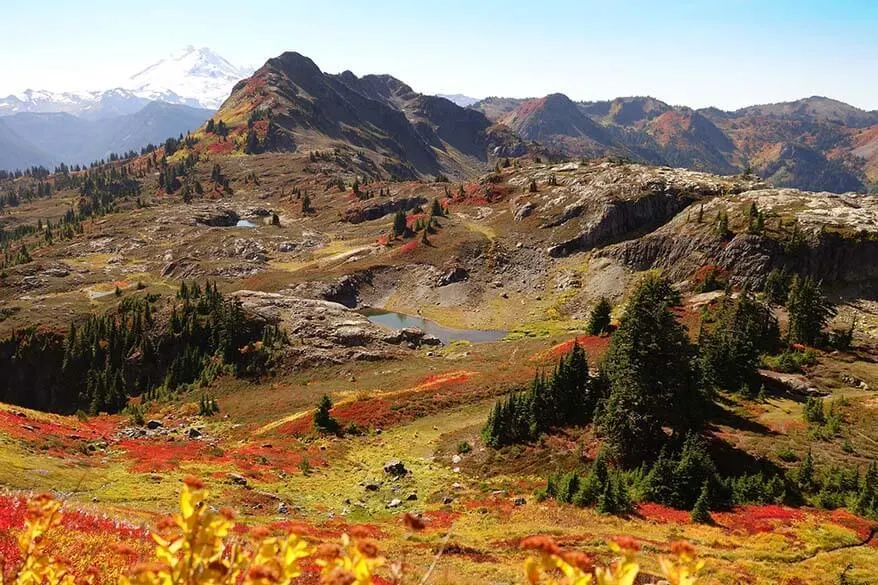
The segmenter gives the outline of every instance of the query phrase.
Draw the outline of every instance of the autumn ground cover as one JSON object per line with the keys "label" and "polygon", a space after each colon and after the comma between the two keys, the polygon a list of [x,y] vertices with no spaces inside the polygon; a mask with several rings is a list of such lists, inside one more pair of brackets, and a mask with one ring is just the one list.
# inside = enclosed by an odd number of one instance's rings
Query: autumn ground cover
{"label": "autumn ground cover", "polygon": [[[174,434],[153,438],[127,438],[118,433],[131,424],[126,416],[78,418],[37,413],[23,409],[0,407],[0,483],[15,489],[52,489],[67,497],[72,519],[57,529],[57,547],[82,560],[77,570],[88,570],[87,558],[113,569],[110,541],[127,541],[140,555],[143,526],[154,525],[158,515],[174,510],[181,477],[191,473],[206,480],[218,505],[236,507],[242,529],[259,522],[279,532],[293,531],[319,541],[332,539],[356,526],[370,530],[393,557],[402,555],[414,574],[423,574],[440,549],[444,551],[435,574],[435,583],[521,583],[520,566],[527,554],[517,546],[524,537],[548,534],[564,545],[608,560],[605,541],[621,534],[632,535],[646,551],[666,553],[674,541],[685,537],[706,560],[705,583],[836,583],[838,571],[850,563],[853,582],[870,583],[867,568],[878,562],[873,523],[846,512],[775,506],[750,506],[715,512],[713,525],[693,525],[688,513],[644,503],[627,519],[601,515],[592,510],[536,501],[532,495],[555,465],[566,466],[594,457],[595,445],[589,434],[575,431],[546,438],[545,443],[492,455],[482,444],[478,434],[497,394],[528,384],[536,368],[551,367],[555,355],[573,343],[573,335],[471,346],[468,357],[431,371],[431,360],[355,365],[342,377],[337,370],[311,371],[249,385],[235,380],[221,380],[210,390],[220,404],[220,415],[200,418],[193,407],[200,395],[157,406],[148,415],[162,419]],[[338,404],[332,413],[343,423],[355,422],[363,432],[339,437],[312,434],[310,411],[323,393],[331,394]],[[794,441],[793,448],[801,453],[807,432],[763,438],[756,430],[720,425],[715,432],[735,444],[755,446],[771,455],[778,449],[760,442]],[[755,421],[799,417],[796,403],[770,399],[753,411],[738,405],[738,413]],[[21,528],[20,491],[3,496],[0,519],[8,537]],[[871,417],[852,405],[849,433],[875,434]],[[427,528],[414,537],[406,531],[401,518],[405,512],[421,514]],[[381,469],[389,459],[402,459],[409,473],[395,481]],[[606,338],[576,337],[597,355]],[[53,436],[63,448],[44,448],[28,427],[38,428],[42,443]],[[92,453],[80,446],[106,440],[107,448]],[[195,426],[203,437],[189,440],[181,430]],[[528,359],[511,361],[510,350]],[[246,486],[229,475],[244,476]],[[472,451],[458,452],[465,441]],[[834,453],[835,441],[824,447]],[[647,561],[648,572],[659,568]]]}

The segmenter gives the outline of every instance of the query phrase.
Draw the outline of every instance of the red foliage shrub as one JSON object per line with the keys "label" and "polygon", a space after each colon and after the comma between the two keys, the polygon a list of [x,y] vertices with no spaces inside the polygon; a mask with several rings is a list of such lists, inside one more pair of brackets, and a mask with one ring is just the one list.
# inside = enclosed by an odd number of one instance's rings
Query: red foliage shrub
{"label": "red foliage shrub", "polygon": [[398,253],[407,253],[417,248],[418,242],[414,240],[405,244],[399,249]]}
{"label": "red foliage shrub", "polygon": [[574,338],[556,345],[546,351],[542,351],[537,353],[532,356],[531,361],[538,361],[555,360],[569,353],[573,347],[574,343],[578,343],[586,352],[590,359],[593,363],[599,360],[605,353],[610,341],[610,337],[606,336],[595,336],[587,335]]}
{"label": "red foliage shrub", "polygon": [[234,147],[234,143],[230,139],[225,141],[218,141],[213,143],[208,146],[208,152],[215,154],[232,154]]}
{"label": "red foliage shrub", "polygon": [[682,524],[690,522],[690,515],[687,511],[678,510],[659,504],[649,502],[645,502],[638,505],[637,512],[640,516],[646,519],[661,523],[677,523]]}
{"label": "red foliage shrub", "polygon": [[[869,537],[873,530],[878,529],[878,522],[859,517],[844,509],[839,509],[828,513],[828,520],[833,523],[850,529],[856,532],[859,538],[864,540]],[[878,546],[877,542],[872,544]]]}
{"label": "red foliage shrub", "polygon": [[420,213],[416,214],[411,214],[406,216],[406,225],[410,230],[414,225],[414,224],[421,220],[426,220],[426,213]]}
{"label": "red foliage shrub", "polygon": [[172,470],[184,461],[201,460],[205,459],[204,446],[200,441],[162,442],[151,440],[132,439],[120,441],[118,444],[132,460],[132,470],[136,472],[154,472]]}
{"label": "red foliage shrub", "polygon": [[754,534],[774,531],[778,525],[788,525],[801,520],[805,517],[805,511],[778,505],[764,505],[762,506],[744,506],[736,508],[730,512],[718,512],[712,513],[714,520],[720,525],[733,531]]}

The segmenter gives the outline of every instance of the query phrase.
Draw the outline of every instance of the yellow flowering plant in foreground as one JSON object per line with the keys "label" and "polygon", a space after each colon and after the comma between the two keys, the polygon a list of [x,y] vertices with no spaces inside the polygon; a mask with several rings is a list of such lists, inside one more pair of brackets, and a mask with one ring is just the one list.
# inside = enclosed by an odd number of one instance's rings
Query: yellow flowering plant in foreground
{"label": "yellow flowering plant in foreground", "polygon": [[[385,564],[377,542],[363,534],[342,535],[340,543],[326,543],[314,546],[295,534],[272,536],[264,529],[255,529],[248,538],[233,537],[234,514],[227,510],[213,511],[207,503],[208,492],[198,479],[186,479],[180,497],[180,510],[158,528],[151,536],[156,546],[152,561],[132,567],[119,578],[118,585],[289,585],[303,575],[302,562],[306,561],[319,569],[321,583],[328,585],[371,585],[377,570]],[[621,538],[609,544],[617,559],[605,566],[597,566],[591,557],[583,553],[563,550],[548,537],[537,536],[524,539],[521,547],[532,552],[525,564],[525,576],[530,585],[633,585],[640,571],[636,558],[637,544],[632,539]],[[0,585],[94,585],[96,574],[75,577],[64,564],[46,551],[44,534],[61,524],[61,503],[48,496],[39,496],[30,501],[24,529],[17,538],[22,559],[14,575],[5,581],[0,570]],[[672,545],[672,556],[659,559],[664,578],[669,585],[694,585],[696,575],[704,563],[695,558],[694,549],[685,542]],[[413,531],[425,527],[420,519],[406,514],[405,525]],[[406,580],[397,563],[389,582],[401,584]],[[429,575],[411,582],[427,583]]]}

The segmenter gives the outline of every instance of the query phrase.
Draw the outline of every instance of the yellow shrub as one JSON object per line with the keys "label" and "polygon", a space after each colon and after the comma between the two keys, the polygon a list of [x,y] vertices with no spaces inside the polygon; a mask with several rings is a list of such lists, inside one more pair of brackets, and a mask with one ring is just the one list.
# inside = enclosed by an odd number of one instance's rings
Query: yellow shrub
{"label": "yellow shrub", "polygon": [[[201,481],[192,478],[185,480],[180,497],[180,510],[151,536],[156,545],[153,561],[133,567],[119,579],[119,585],[289,585],[303,574],[299,564],[306,559],[321,569],[321,582],[330,585],[370,585],[375,572],[385,564],[377,542],[363,534],[343,535],[340,543],[325,543],[315,547],[295,534],[280,537],[270,535],[266,529],[255,529],[247,539],[231,536],[234,514],[226,509],[215,513],[207,504],[207,491]],[[591,557],[582,553],[562,550],[548,537],[535,536],[523,540],[522,547],[533,552],[525,563],[525,575],[531,585],[633,585],[640,569],[635,557],[637,546],[633,540],[623,538],[609,544],[617,558],[607,566],[596,566]],[[57,559],[44,550],[44,534],[61,523],[61,504],[47,495],[30,500],[25,527],[18,538],[22,561],[10,582],[5,584],[0,570],[0,585],[92,585],[94,575],[77,578]],[[687,543],[675,543],[672,548],[673,556],[659,559],[663,574],[669,585],[694,585],[696,572],[704,565],[695,559],[694,550]],[[420,520],[407,515],[405,524],[414,531],[424,527]],[[393,572],[394,582],[401,583],[400,564],[395,564]]]}

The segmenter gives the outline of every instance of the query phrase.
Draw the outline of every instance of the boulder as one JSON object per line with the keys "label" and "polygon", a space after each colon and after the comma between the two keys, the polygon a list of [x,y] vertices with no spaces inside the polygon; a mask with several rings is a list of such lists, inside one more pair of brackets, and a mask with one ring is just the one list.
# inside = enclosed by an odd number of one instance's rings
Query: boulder
{"label": "boulder", "polygon": [[530,202],[526,202],[515,209],[513,219],[517,222],[523,221],[526,218],[532,214],[535,209],[535,205]]}
{"label": "boulder", "polygon": [[384,469],[383,467],[385,473],[394,477],[400,477],[404,476],[409,473],[403,462],[397,459],[393,459],[384,464]]}
{"label": "boulder", "polygon": [[355,224],[377,219],[399,211],[407,211],[426,204],[428,200],[422,197],[409,197],[407,198],[397,198],[385,199],[377,198],[355,203],[350,206],[342,212],[342,220]]}
{"label": "boulder", "polygon": [[247,479],[243,476],[239,474],[235,473],[229,473],[227,476],[230,482],[236,485],[247,487],[248,483]]}
{"label": "boulder", "polygon": [[163,425],[162,421],[153,419],[154,420],[151,420],[147,421],[146,425],[147,429],[151,430],[155,430],[163,427]]}
{"label": "boulder", "polygon": [[437,281],[436,286],[441,287],[458,282],[464,281],[468,279],[469,275],[467,270],[459,265],[450,269],[440,276]]}
{"label": "boulder", "polygon": [[394,508],[399,507],[402,503],[401,499],[396,498],[394,499],[393,499],[387,504],[387,508]]}
{"label": "boulder", "polygon": [[777,372],[762,369],[758,371],[763,383],[767,388],[777,391],[784,391],[805,396],[815,396],[820,397],[829,395],[828,392],[822,391],[812,385],[811,381],[806,377],[802,375]]}
{"label": "boulder", "polygon": [[224,208],[218,208],[213,204],[209,205],[205,204],[196,206],[192,211],[189,223],[193,225],[198,224],[214,227],[234,227],[240,219],[239,214],[232,209]]}

